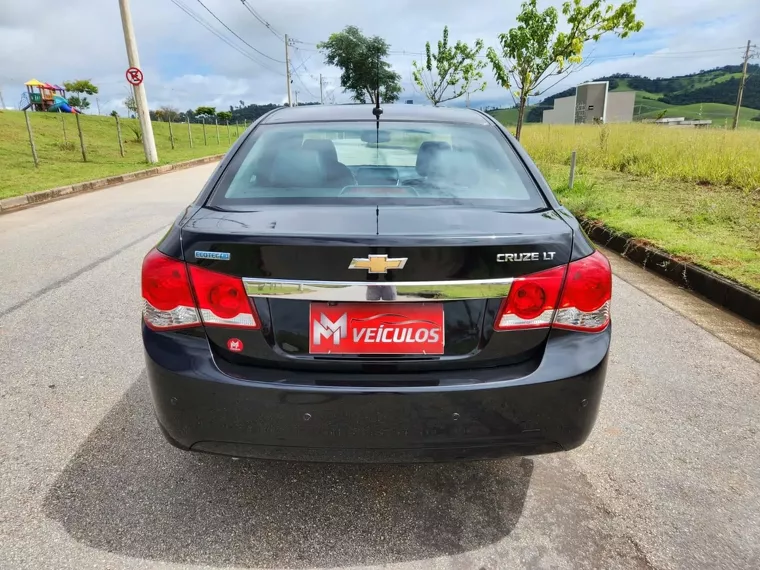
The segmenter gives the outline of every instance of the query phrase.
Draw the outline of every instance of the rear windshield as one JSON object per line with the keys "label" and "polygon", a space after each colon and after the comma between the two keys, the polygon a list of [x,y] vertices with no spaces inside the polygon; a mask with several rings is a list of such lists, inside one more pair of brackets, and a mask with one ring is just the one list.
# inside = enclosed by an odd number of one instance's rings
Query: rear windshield
{"label": "rear windshield", "polygon": [[244,209],[248,206],[271,204],[333,204],[458,205],[497,207],[509,211],[532,211],[545,208],[545,202],[520,160],[499,131],[492,127],[460,124],[413,122],[379,122],[369,121],[262,125],[240,146],[210,198],[210,205],[224,209]]}

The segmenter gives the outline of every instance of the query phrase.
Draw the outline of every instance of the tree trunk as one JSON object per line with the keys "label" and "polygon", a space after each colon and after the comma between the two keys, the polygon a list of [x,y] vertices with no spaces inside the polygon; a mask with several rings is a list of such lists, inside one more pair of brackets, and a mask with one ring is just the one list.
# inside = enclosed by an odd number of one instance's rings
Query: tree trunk
{"label": "tree trunk", "polygon": [[519,142],[520,139],[527,99],[523,90],[520,95],[519,107],[518,112],[518,119],[516,131],[516,138]]}

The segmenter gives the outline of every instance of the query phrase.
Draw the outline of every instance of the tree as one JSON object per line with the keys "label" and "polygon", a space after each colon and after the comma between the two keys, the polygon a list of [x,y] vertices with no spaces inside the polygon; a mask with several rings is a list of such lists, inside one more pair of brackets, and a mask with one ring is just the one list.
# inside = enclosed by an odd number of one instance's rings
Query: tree
{"label": "tree", "polygon": [[526,0],[522,5],[517,27],[499,35],[501,56],[493,48],[489,48],[487,56],[492,65],[495,77],[500,85],[509,90],[514,87],[519,98],[518,117],[516,136],[520,137],[526,105],[529,98],[547,78],[559,75],[564,77],[581,65],[584,46],[589,41],[597,42],[603,35],[611,32],[622,38],[642,29],[644,23],[637,20],[634,11],[637,0],[628,0],[616,7],[603,0],[592,0],[585,6],[582,0],[565,1],[562,7],[562,13],[566,20],[568,31],[558,33],[558,12],[553,6],[541,12],[537,11],[537,0]]}
{"label": "tree", "polygon": [[194,111],[195,116],[200,117],[204,119],[214,117],[216,114],[216,108],[208,106],[200,106]]}
{"label": "tree", "polygon": [[156,111],[156,115],[162,120],[172,122],[177,121],[179,114],[178,109],[168,105],[163,105]]}
{"label": "tree", "polygon": [[73,95],[68,98],[68,102],[70,106],[75,108],[84,110],[89,108],[90,104],[89,100],[85,97],[81,97],[76,95]]}
{"label": "tree", "polygon": [[412,62],[413,69],[412,76],[415,82],[427,98],[435,106],[443,102],[456,99],[467,93],[484,90],[487,84],[483,80],[483,70],[486,65],[485,61],[478,59],[478,55],[483,48],[483,41],[478,38],[472,48],[463,42],[459,41],[453,46],[449,46],[448,39],[449,32],[447,25],[443,31],[443,39],[438,41],[436,53],[432,53],[430,42],[426,42],[426,59],[423,65]]}
{"label": "tree", "polygon": [[73,95],[68,98],[68,103],[73,107],[82,109],[86,109],[90,107],[90,103],[87,98],[82,94],[92,95],[96,95],[99,91],[98,87],[93,84],[88,78],[87,80],[81,80],[65,81],[63,84],[65,90],[76,95]]}
{"label": "tree", "polygon": [[216,115],[219,120],[223,122],[229,121],[232,120],[232,112],[226,111],[221,111],[216,114]]}
{"label": "tree", "polygon": [[401,90],[401,76],[393,70],[388,62],[383,59],[388,56],[390,46],[386,41],[378,36],[368,37],[364,36],[359,28],[348,25],[343,31],[331,34],[328,40],[316,45],[325,56],[325,63],[341,68],[341,85],[345,91],[352,92],[352,100],[362,103],[369,101],[376,104],[375,91],[379,90],[381,101],[390,102],[397,101]]}
{"label": "tree", "polygon": [[123,103],[125,107],[130,113],[135,114],[137,113],[137,105],[134,96],[130,94],[124,99]]}
{"label": "tree", "polygon": [[112,110],[110,114],[110,116],[115,117],[119,117],[119,113],[115,110]]}

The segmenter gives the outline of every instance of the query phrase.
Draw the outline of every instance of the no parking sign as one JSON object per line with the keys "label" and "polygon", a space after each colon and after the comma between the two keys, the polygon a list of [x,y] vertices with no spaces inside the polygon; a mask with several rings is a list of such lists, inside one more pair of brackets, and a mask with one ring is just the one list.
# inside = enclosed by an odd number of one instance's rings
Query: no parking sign
{"label": "no parking sign", "polygon": [[138,86],[142,83],[144,78],[141,70],[135,67],[130,67],[126,72],[126,78],[129,83],[134,86]]}

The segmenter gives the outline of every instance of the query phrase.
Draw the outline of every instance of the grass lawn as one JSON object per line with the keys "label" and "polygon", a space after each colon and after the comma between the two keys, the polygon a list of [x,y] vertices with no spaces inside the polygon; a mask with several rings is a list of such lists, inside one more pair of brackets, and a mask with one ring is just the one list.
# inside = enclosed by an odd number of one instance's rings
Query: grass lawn
{"label": "grass lawn", "polygon": [[563,204],[575,213],[601,221],[611,228],[649,242],[655,246],[752,288],[760,292],[760,189],[749,191],[723,186],[709,186],[677,181],[663,182],[655,179],[597,169],[584,169],[577,175],[573,190],[567,188],[568,167],[564,165],[541,164],[541,169]]}
{"label": "grass lawn", "polygon": [[650,124],[633,124],[602,125],[558,125],[530,124],[524,129],[521,142],[536,161],[542,164],[569,164],[571,152],[577,150],[577,162],[581,167],[605,169],[659,180],[664,193],[670,181],[682,181],[706,184],[732,186],[749,192],[760,187],[760,130],[740,129],[736,131],[720,129],[688,129]]}
{"label": "grass lawn", "polygon": [[[115,119],[111,117],[81,115],[80,119],[88,161],[83,163],[74,115],[37,112],[29,113],[40,163],[39,169],[34,167],[23,113],[16,111],[5,111],[0,113],[0,199],[65,185],[144,169],[150,166],[145,162],[142,143],[137,140],[134,129],[138,129],[138,121],[134,119],[120,119],[125,150],[125,158],[120,156]],[[154,122],[153,126],[160,164],[167,164],[225,152],[238,136],[234,125],[230,126],[229,139],[226,126],[220,126],[218,143],[214,124],[206,127],[206,145],[201,124],[192,124],[193,148],[190,148],[187,124],[173,124],[175,148],[171,148],[168,123]],[[63,132],[64,124],[66,129],[66,145]],[[237,131],[243,133],[242,123]]]}

